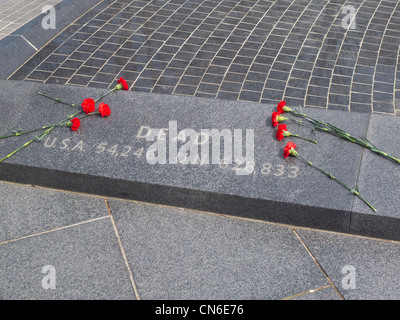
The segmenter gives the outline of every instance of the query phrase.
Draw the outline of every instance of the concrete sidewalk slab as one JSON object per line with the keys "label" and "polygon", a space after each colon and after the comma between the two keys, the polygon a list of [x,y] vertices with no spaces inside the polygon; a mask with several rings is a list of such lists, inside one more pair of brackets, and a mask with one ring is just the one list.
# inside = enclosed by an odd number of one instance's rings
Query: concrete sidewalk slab
{"label": "concrete sidewalk slab", "polygon": [[359,237],[345,237],[332,233],[320,233],[302,229],[297,229],[298,233],[305,244],[315,258],[346,300],[395,300],[399,299],[400,291],[392,284],[399,283],[399,277],[398,266],[399,264],[399,242],[375,241],[371,239]]}
{"label": "concrete sidewalk slab", "polygon": [[[105,300],[109,299],[124,300],[130,300],[135,299],[134,291],[109,217],[77,226],[63,229],[24,239],[0,245],[0,264],[5,267],[0,269],[0,291],[3,299],[12,300]],[[48,287],[52,283],[56,284],[54,289]],[[48,280],[51,275],[55,276],[55,280]]]}
{"label": "concrete sidewalk slab", "polygon": [[[18,197],[11,197],[2,209],[3,222],[13,220],[23,226],[30,222],[42,228],[20,229],[13,233],[16,237],[0,243],[0,298],[8,300],[21,299],[92,300],[128,300],[132,299],[172,301],[178,299],[280,300],[338,300],[397,299],[399,295],[397,284],[397,262],[399,242],[379,240],[355,236],[297,228],[216,214],[116,199],[102,199],[107,216],[92,217],[76,212],[82,217],[76,223],[56,228],[57,224],[48,224],[49,215],[46,207],[25,211]],[[58,198],[57,208],[75,203],[82,209],[98,198],[74,193],[6,183],[2,183],[33,201],[52,204]],[[348,288],[349,276],[355,271],[355,287]],[[16,218],[17,208],[27,213]],[[55,282],[55,289],[47,288]],[[32,198],[36,193],[40,198]]]}
{"label": "concrete sidewalk slab", "polygon": [[2,214],[2,222],[0,225],[0,242],[5,242],[14,239],[23,237],[53,229],[61,228],[70,225],[85,221],[108,216],[108,213],[104,203],[104,199],[75,194],[63,193],[57,191],[40,188],[30,188],[20,185],[0,182],[0,193],[2,200],[0,207]]}
{"label": "concrete sidewalk slab", "polygon": [[229,300],[233,299],[246,300],[263,300],[284,298],[299,293],[325,286],[330,284],[314,263],[304,248],[290,229],[273,225],[234,219],[228,219],[221,216],[171,208],[123,201],[110,200],[109,204],[125,250],[127,258],[134,273],[141,299],[181,300]]}

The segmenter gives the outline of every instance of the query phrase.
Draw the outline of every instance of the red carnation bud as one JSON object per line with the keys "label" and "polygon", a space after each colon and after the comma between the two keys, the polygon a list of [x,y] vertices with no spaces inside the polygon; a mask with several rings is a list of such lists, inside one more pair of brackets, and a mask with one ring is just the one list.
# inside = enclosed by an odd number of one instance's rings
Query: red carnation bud
{"label": "red carnation bud", "polygon": [[80,119],[76,117],[74,118],[69,122],[66,124],[69,125],[71,128],[71,130],[76,131],[80,126]]}
{"label": "red carnation bud", "polygon": [[282,100],[277,106],[277,109],[279,113],[284,113],[283,108],[286,104],[286,102]]}
{"label": "red carnation bud", "polygon": [[121,77],[118,81],[117,89],[119,90],[123,89],[124,90],[129,90],[129,87],[126,81]]}
{"label": "red carnation bud", "polygon": [[277,119],[276,119],[279,114],[280,116],[280,113],[276,111],[275,110],[272,114],[271,118],[272,124],[274,127],[278,126],[278,124]]}
{"label": "red carnation bud", "polygon": [[287,127],[286,124],[282,124],[278,126],[278,129],[276,135],[277,139],[280,141],[286,136],[288,135],[285,135],[285,132],[289,132],[287,131]]}
{"label": "red carnation bud", "polygon": [[82,107],[84,112],[88,114],[93,112],[95,109],[95,102],[94,100],[89,98],[90,99],[85,99],[81,105]]}
{"label": "red carnation bud", "polygon": [[281,116],[281,113],[280,113],[276,111],[275,110],[272,114],[271,118],[272,124],[274,127],[278,126],[279,122],[281,122],[285,120],[287,120],[287,118]]}
{"label": "red carnation bud", "polygon": [[286,102],[282,100],[277,106],[277,109],[279,113],[289,112],[293,110],[288,107],[286,107]]}
{"label": "red carnation bud", "polygon": [[295,156],[299,155],[298,154],[296,150],[295,151],[296,146],[297,145],[292,142],[290,142],[292,141],[288,142],[284,149],[284,153],[283,155],[285,159],[290,155]]}
{"label": "red carnation bud", "polygon": [[108,105],[103,103],[102,102],[99,106],[99,113],[100,113],[102,117],[106,117],[110,115],[111,111]]}

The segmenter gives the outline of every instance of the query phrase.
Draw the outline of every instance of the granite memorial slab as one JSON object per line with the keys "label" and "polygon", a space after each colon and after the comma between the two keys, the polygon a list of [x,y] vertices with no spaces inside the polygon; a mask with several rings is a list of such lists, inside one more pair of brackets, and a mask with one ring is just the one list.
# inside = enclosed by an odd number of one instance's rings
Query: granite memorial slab
{"label": "granite memorial slab", "polygon": [[22,112],[21,108],[22,109],[28,105],[28,100],[31,96],[38,84],[36,83],[24,83],[24,85],[19,85],[19,82],[11,81],[1,81],[0,98],[1,117],[0,118],[0,135],[5,134],[4,130],[13,120],[15,115]]}
{"label": "granite memorial slab", "polygon": [[[102,101],[109,104],[112,114],[104,119],[98,115],[82,119],[81,126],[76,132],[64,127],[57,128],[40,142],[34,142],[0,164],[0,180],[32,184],[105,196],[149,202],[246,217],[287,224],[344,232],[348,232],[354,198],[348,191],[296,158],[283,159],[283,148],[289,140],[277,141],[271,122],[271,115],[276,106],[188,97],[121,91],[117,91],[105,97]],[[317,140],[318,144],[293,139],[298,145],[297,151],[304,157],[330,172],[350,186],[356,186],[362,151],[360,147],[303,126],[289,124],[290,131]],[[58,122],[77,110],[72,107],[54,102],[33,92],[24,109],[7,128],[2,128],[2,132],[13,129],[30,129]],[[366,133],[369,115],[311,109],[313,116],[340,126],[355,135]],[[86,98],[98,98],[105,90],[41,84],[34,88],[53,97],[79,104]],[[5,157],[33,137],[21,136],[0,140],[1,157]]]}

